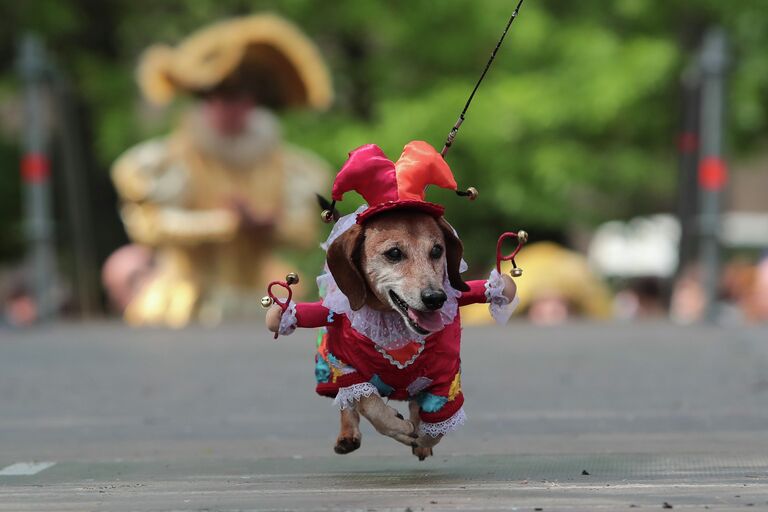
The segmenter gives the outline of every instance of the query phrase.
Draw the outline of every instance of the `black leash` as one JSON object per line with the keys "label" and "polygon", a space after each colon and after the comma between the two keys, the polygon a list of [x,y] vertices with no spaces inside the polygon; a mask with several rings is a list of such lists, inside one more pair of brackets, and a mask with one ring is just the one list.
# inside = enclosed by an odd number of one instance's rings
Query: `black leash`
{"label": "black leash", "polygon": [[475,94],[488,71],[512,23],[517,16],[523,0],[519,1],[508,22],[482,73],[470,95],[457,121],[449,133],[441,153],[444,158],[452,145],[459,129],[465,118],[465,115],[470,105]]}
{"label": "black leash", "polygon": [[[497,53],[501,46],[512,23],[518,15],[523,0],[519,0],[516,7],[507,23],[501,36],[490,56],[481,75],[474,87],[460,115],[452,129],[450,131],[441,152],[441,155],[444,159],[450,147],[451,147],[461,125],[465,119],[465,115],[480,85],[494,60]],[[321,216],[322,220],[327,223],[338,220],[339,214],[335,208],[336,201],[330,201],[317,194],[318,201],[323,209]],[[475,200],[479,194],[474,187],[469,187],[466,191],[457,189],[456,194],[460,196],[467,197],[471,200]]]}

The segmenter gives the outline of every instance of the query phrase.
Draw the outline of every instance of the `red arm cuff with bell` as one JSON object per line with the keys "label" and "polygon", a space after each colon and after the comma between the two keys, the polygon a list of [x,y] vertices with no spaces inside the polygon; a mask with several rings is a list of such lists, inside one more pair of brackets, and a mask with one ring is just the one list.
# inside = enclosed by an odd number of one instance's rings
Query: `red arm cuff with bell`
{"label": "red arm cuff with bell", "polygon": [[461,295],[458,300],[459,307],[471,304],[488,302],[486,295],[486,288],[485,286],[486,280],[472,280],[465,283],[470,286],[470,290],[465,292],[461,292]]}
{"label": "red arm cuff with bell", "polygon": [[315,302],[311,303],[300,303],[296,304],[296,312],[297,326],[304,328],[315,328],[330,325],[329,317],[330,310],[322,305],[322,302]]}

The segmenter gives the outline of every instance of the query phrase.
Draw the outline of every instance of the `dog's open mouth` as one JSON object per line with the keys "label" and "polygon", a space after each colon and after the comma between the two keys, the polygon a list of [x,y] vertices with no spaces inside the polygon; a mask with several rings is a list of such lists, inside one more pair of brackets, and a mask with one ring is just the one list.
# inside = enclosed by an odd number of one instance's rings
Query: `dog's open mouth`
{"label": "dog's open mouth", "polygon": [[416,310],[408,306],[408,304],[393,291],[391,290],[388,292],[393,303],[414,331],[421,335],[427,335],[433,332],[440,331],[443,327],[443,322],[439,311],[422,311]]}

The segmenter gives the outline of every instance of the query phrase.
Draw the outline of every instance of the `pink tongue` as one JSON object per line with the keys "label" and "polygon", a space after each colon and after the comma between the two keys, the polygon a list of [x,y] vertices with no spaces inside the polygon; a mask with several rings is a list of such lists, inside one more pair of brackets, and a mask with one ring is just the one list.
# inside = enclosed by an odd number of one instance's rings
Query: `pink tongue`
{"label": "pink tongue", "polygon": [[409,308],[407,313],[410,319],[420,327],[425,330],[432,332],[438,331],[442,329],[443,325],[439,311],[425,312],[416,311]]}

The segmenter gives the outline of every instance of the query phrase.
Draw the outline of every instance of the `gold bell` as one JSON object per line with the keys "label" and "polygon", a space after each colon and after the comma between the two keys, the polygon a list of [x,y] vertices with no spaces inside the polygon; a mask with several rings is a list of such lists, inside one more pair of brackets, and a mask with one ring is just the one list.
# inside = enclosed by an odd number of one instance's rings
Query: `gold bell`
{"label": "gold bell", "polygon": [[517,233],[517,237],[520,242],[523,243],[527,243],[528,239],[528,234],[527,232],[523,230],[519,230]]}
{"label": "gold bell", "polygon": [[523,271],[521,268],[517,267],[515,268],[514,268],[510,271],[510,275],[513,277],[519,277],[522,275]]}
{"label": "gold bell", "polygon": [[286,283],[289,285],[294,285],[298,283],[299,283],[299,278],[298,274],[294,272],[291,272],[286,275]]}
{"label": "gold bell", "polygon": [[475,201],[478,197],[479,193],[477,189],[474,187],[469,187],[466,192],[468,197],[470,201]]}
{"label": "gold bell", "polygon": [[333,212],[330,210],[323,210],[321,213],[321,220],[325,223],[327,224],[332,222],[333,220]]}
{"label": "gold bell", "polygon": [[268,308],[273,304],[273,300],[268,296],[264,296],[261,300],[261,306],[266,309]]}

